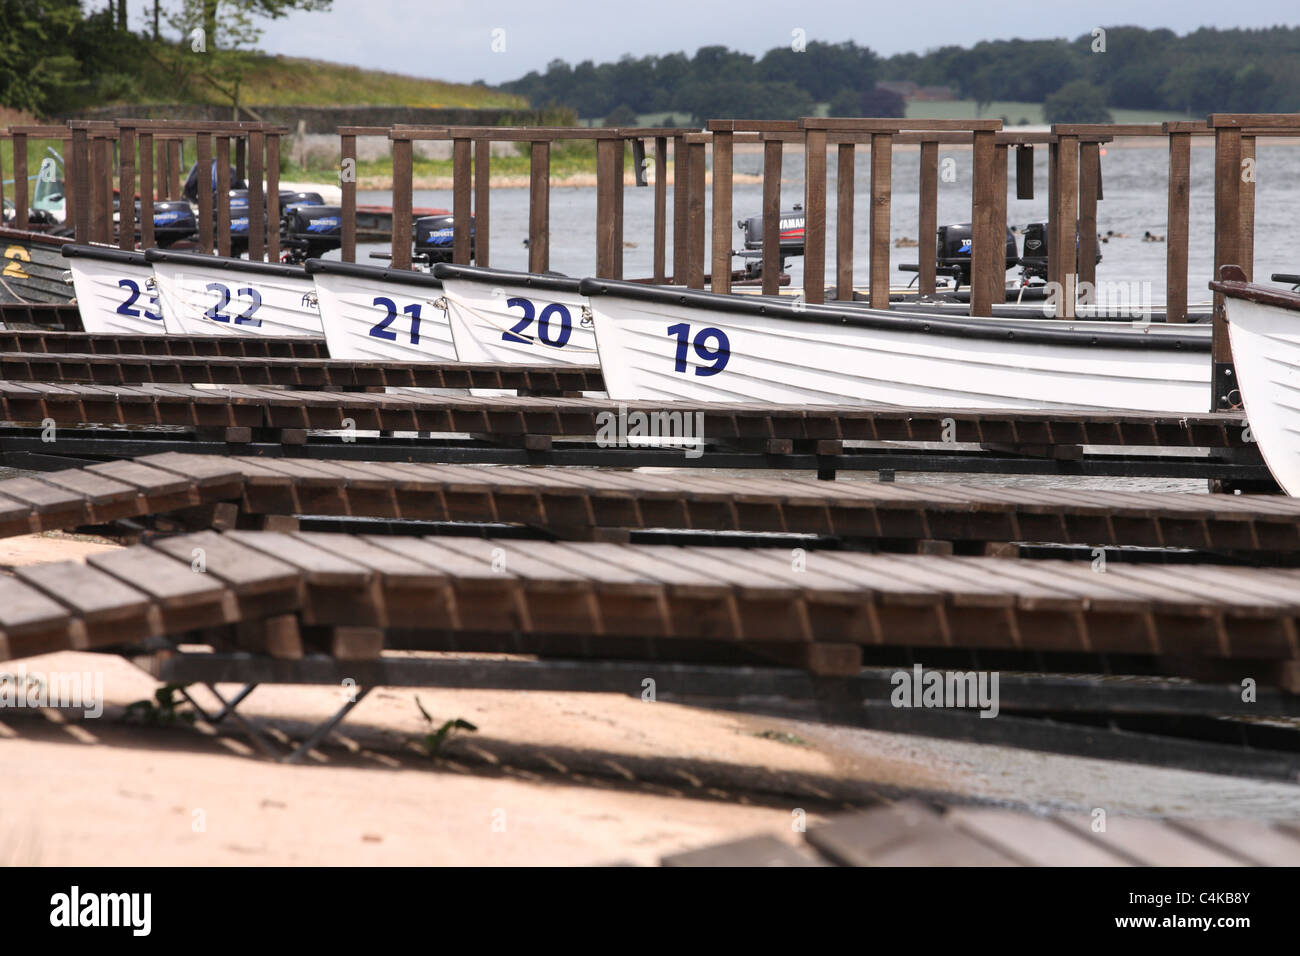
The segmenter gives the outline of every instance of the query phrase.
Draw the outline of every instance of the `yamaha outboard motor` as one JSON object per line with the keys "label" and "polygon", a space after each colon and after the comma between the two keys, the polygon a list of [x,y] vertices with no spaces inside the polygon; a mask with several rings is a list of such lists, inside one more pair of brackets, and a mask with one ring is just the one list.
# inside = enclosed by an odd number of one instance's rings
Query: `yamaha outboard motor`
{"label": "yamaha outboard motor", "polygon": [[288,206],[285,210],[282,222],[282,246],[284,250],[283,261],[299,263],[309,258],[319,258],[329,251],[341,247],[341,207],[318,204],[298,203]]}
{"label": "yamaha outboard motor", "polygon": [[[803,256],[805,249],[805,214],[801,205],[796,204],[792,210],[779,212],[779,269],[784,272],[787,256]],[[744,238],[743,248],[737,253],[746,259],[745,267],[746,275],[751,278],[760,277],[762,268],[763,224],[762,215],[737,222]]]}
{"label": "yamaha outboard motor", "polygon": [[[1024,278],[1038,277],[1046,281],[1048,261],[1048,224],[1044,222],[1033,222],[1026,225],[1024,233],[1024,246],[1021,261]],[[1098,245],[1096,256],[1097,264],[1103,259]]]}
{"label": "yamaha outboard motor", "polygon": [[[413,258],[431,265],[438,262],[451,262],[453,257],[454,229],[454,216],[447,214],[420,217],[415,223],[414,253]],[[474,254],[474,221],[472,216],[470,222],[470,253],[472,259]]]}
{"label": "yamaha outboard motor", "polygon": [[[971,283],[972,257],[972,223],[958,223],[939,227],[937,237],[937,265],[952,270],[958,287],[965,285],[969,287]],[[1008,227],[1006,232],[1005,251],[1005,268],[1009,269],[1015,266],[1019,261],[1015,236]]]}

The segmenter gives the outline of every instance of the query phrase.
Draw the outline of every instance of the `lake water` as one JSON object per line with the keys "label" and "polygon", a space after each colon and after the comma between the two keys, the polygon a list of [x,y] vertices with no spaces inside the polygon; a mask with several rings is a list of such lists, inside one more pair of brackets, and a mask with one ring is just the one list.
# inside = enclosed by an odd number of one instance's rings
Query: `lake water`
{"label": "lake water", "polygon": [[[1152,302],[1164,302],[1166,244],[1141,241],[1144,232],[1166,235],[1168,152],[1162,143],[1156,146],[1110,145],[1102,161],[1104,199],[1098,205],[1098,230],[1127,234],[1103,244],[1097,281],[1149,282]],[[1295,213],[1300,197],[1300,148],[1287,144],[1260,141],[1257,153],[1255,275],[1265,282],[1271,273],[1300,271],[1300,256],[1292,247]],[[595,268],[596,190],[589,187],[556,187],[551,190],[551,269],[574,276],[592,275]],[[1213,264],[1213,150],[1208,139],[1191,150],[1189,302],[1206,302]],[[492,266],[523,271],[527,268],[528,189],[495,188],[491,197]],[[624,270],[626,277],[651,276],[653,249],[653,188],[626,188]],[[919,150],[901,147],[894,149],[891,238],[918,238]],[[939,184],[938,223],[970,221],[971,150],[940,148],[940,162],[951,158],[956,180]],[[858,147],[855,170],[855,285],[865,287],[868,273],[869,148]],[[1016,227],[1047,218],[1047,148],[1035,148],[1035,199],[1015,199],[1014,167],[1009,174],[1008,224]],[[787,147],[784,158],[781,208],[788,209],[803,198],[803,154],[800,148]],[[762,189],[759,183],[736,183],[732,208],[735,220],[760,215]],[[834,283],[835,163],[833,154],[828,161],[827,283]],[[451,190],[419,190],[414,193],[414,205],[452,208]],[[916,248],[891,248],[891,271],[895,284],[905,284],[912,276],[896,271],[901,263],[916,261]],[[736,150],[736,173],[761,174],[762,152]],[[358,203],[391,204],[389,192],[369,191],[358,193]],[[792,259],[788,270],[797,286],[803,284],[802,259]],[[386,245],[359,248],[358,260],[365,261],[370,250],[386,250]],[[733,248],[742,244],[739,230],[733,231]],[[672,241],[670,220],[668,262],[671,271]]]}

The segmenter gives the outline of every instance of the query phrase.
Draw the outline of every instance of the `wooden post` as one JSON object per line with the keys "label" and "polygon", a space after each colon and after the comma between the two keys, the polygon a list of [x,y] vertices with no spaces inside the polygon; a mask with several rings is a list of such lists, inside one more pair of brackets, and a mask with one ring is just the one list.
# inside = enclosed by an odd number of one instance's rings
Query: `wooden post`
{"label": "wooden post", "polygon": [[213,190],[212,186],[214,173],[211,134],[202,131],[196,135],[198,211],[199,251],[208,255],[213,252],[214,229],[213,216]]}
{"label": "wooden post", "polygon": [[13,133],[12,138],[14,178],[15,228],[22,230],[31,229],[28,213],[30,205],[28,173],[28,147],[26,133]]}
{"label": "wooden post", "polygon": [[[1214,278],[1219,278],[1221,266],[1240,263],[1240,246],[1241,224],[1240,212],[1242,137],[1240,127],[1223,126],[1215,128],[1215,215]],[[1223,297],[1221,293],[1214,293],[1212,363],[1212,411],[1227,408],[1232,404],[1230,396],[1237,387],[1231,366],[1232,357]]]}
{"label": "wooden post", "polygon": [[1166,258],[1166,322],[1185,322],[1187,317],[1188,289],[1189,211],[1190,179],[1190,133],[1172,131],[1169,135],[1169,169],[1167,211]]}
{"label": "wooden post", "polygon": [[779,246],[780,240],[780,201],[783,149],[784,143],[778,138],[764,138],[764,155],[762,215],[762,258],[761,289],[763,295],[776,295],[779,291],[781,259]]}
{"label": "wooden post", "polygon": [[220,256],[231,256],[230,165],[230,138],[224,134],[218,134],[216,138],[216,167],[217,180],[215,193],[217,228],[217,251]]}
{"label": "wooden post", "polygon": [[804,207],[805,229],[804,282],[804,300],[811,304],[823,304],[825,299],[825,279],[827,172],[826,152],[827,136],[825,129],[809,129],[804,131],[805,161],[805,188]]}
{"label": "wooden post", "polygon": [[852,301],[854,294],[853,283],[854,273],[853,262],[854,240],[855,170],[855,145],[852,141],[838,144],[837,164],[836,300]]}
{"label": "wooden post", "polygon": [[413,146],[411,138],[395,137],[392,141],[393,167],[393,198],[391,252],[391,268],[396,269],[409,269],[411,265],[411,255],[413,232],[413,183]]}
{"label": "wooden post", "polygon": [[596,277],[601,278],[614,278],[614,248],[615,238],[614,193],[615,159],[613,146],[614,140],[599,138],[596,142],[597,162],[597,196],[595,234],[596,238]]}
{"label": "wooden post", "polygon": [[136,225],[134,199],[136,192],[135,161],[135,130],[129,126],[120,128],[119,163],[119,248],[126,250],[134,249]]}
{"label": "wooden post", "polygon": [[472,177],[472,144],[469,138],[454,138],[453,146],[453,263],[465,265],[470,263],[470,248]]}
{"label": "wooden post", "polygon": [[249,210],[249,246],[248,255],[250,260],[261,261],[265,258],[266,240],[266,213],[264,185],[265,134],[260,130],[254,130],[249,133],[248,145],[248,169],[247,173]]}
{"label": "wooden post", "polygon": [[531,142],[530,175],[529,241],[529,272],[543,273],[549,270],[549,192],[550,142],[545,140]]}
{"label": "wooden post", "polygon": [[871,133],[871,188],[869,225],[870,241],[869,304],[873,309],[889,310],[892,180],[892,133]]}
{"label": "wooden post", "polygon": [[624,234],[624,214],[626,154],[624,141],[620,138],[614,141],[614,164],[615,168],[614,187],[614,253],[613,258],[614,278],[622,279],[624,275],[624,258],[623,254]]}
{"label": "wooden post", "polygon": [[168,195],[171,200],[180,199],[182,195],[183,142],[179,139],[167,141],[168,163]]}
{"label": "wooden post", "polygon": [[713,136],[713,149],[711,289],[716,292],[727,293],[731,292],[731,249],[733,202],[733,147],[734,137],[732,131],[714,131]]}
{"label": "wooden post", "polygon": [[1079,173],[1080,177],[1078,243],[1078,273],[1080,288],[1085,290],[1086,301],[1095,302],[1097,235],[1097,206],[1100,176],[1100,146],[1096,141],[1080,142]]}
{"label": "wooden post", "polygon": [[[84,244],[91,241],[91,185],[89,154],[89,131],[84,127],[73,127],[72,132],[72,142],[65,178],[70,180],[69,184],[74,200],[74,235],[76,242]],[[20,183],[26,180],[22,177]]]}
{"label": "wooden post", "polygon": [[1022,200],[1034,200],[1034,148],[1032,144],[1016,145],[1015,155],[1016,161],[1016,177],[1017,199]]}
{"label": "wooden post", "polygon": [[673,284],[685,284],[688,267],[688,219],[689,179],[687,161],[687,149],[684,136],[673,136],[673,155],[674,177],[673,197],[674,207],[673,232]]}
{"label": "wooden post", "polygon": [[667,277],[666,273],[667,153],[667,137],[655,137],[654,229],[653,276],[656,283],[664,283]]}
{"label": "wooden post", "polygon": [[473,257],[475,265],[486,268],[490,265],[490,188],[491,166],[491,139],[480,138],[475,141],[474,176],[474,216]]}
{"label": "wooden post", "polygon": [[687,283],[690,288],[702,289],[704,285],[705,251],[705,209],[706,147],[702,139],[698,142],[687,141],[689,188],[688,217],[688,246]]}
{"label": "wooden post", "polygon": [[976,131],[973,136],[972,225],[972,278],[970,315],[975,316],[991,316],[993,301],[991,293],[993,271],[998,269],[1003,256],[1004,237],[994,233],[994,196],[996,180],[994,169],[996,155],[995,134],[991,131]]}
{"label": "wooden post", "polygon": [[139,133],[140,186],[140,247],[145,250],[155,245],[154,223],[154,196],[155,192],[154,147],[152,131],[144,130]]}
{"label": "wooden post", "polygon": [[937,212],[939,145],[937,141],[922,141],[920,148],[918,243],[918,292],[921,297],[931,297],[936,294]]}
{"label": "wooden post", "polygon": [[1047,283],[1060,283],[1060,258],[1057,252],[1059,237],[1057,228],[1059,224],[1058,195],[1059,169],[1059,141],[1055,139],[1049,143],[1048,176],[1047,264]]}
{"label": "wooden post", "polygon": [[155,167],[156,185],[155,190],[157,199],[163,201],[169,199],[169,172],[167,140],[160,135],[156,140],[156,158]]}
{"label": "wooden post", "polygon": [[109,158],[110,141],[101,133],[97,135],[92,134],[94,206],[92,234],[96,242],[107,244],[111,242],[113,187],[112,165]]}
{"label": "wooden post", "polygon": [[1004,304],[1006,297],[1006,273],[1005,240],[1007,225],[1008,181],[1008,147],[1004,144],[997,144],[995,139],[994,151],[995,155],[993,167],[994,179],[992,218],[989,237],[996,237],[996,267],[989,275],[989,290],[991,301],[994,305]]}
{"label": "wooden post", "polygon": [[1241,139],[1241,160],[1242,170],[1239,187],[1241,216],[1240,223],[1239,264],[1244,271],[1248,281],[1253,281],[1253,264],[1255,217],[1255,199],[1257,164],[1256,159],[1256,137],[1252,135],[1243,135]]}
{"label": "wooden post", "polygon": [[280,134],[276,132],[269,132],[266,137],[266,198],[265,203],[267,211],[267,261],[274,263],[280,260],[280,215],[279,192],[280,157]]}
{"label": "wooden post", "polygon": [[1058,233],[1057,251],[1059,263],[1060,307],[1056,313],[1059,318],[1074,319],[1078,277],[1077,258],[1078,201],[1079,195],[1079,144],[1076,136],[1059,136],[1058,141],[1058,181],[1057,185]]}
{"label": "wooden post", "polygon": [[357,138],[355,134],[341,134],[340,188],[341,192],[341,261],[353,263],[356,261],[356,146]]}

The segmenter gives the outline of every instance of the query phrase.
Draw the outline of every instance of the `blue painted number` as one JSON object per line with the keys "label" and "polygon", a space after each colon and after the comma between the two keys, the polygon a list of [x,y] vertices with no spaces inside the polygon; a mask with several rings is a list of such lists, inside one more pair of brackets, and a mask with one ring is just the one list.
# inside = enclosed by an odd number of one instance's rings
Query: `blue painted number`
{"label": "blue painted number", "polygon": [[233,317],[224,313],[225,308],[230,305],[233,297],[230,289],[222,283],[209,283],[206,287],[207,291],[217,293],[217,302],[203,312],[204,317],[212,321],[255,327],[261,326],[261,320],[253,317],[262,306],[262,297],[259,291],[250,287],[238,289],[235,295],[248,297],[250,304],[244,312]]}
{"label": "blue painted number", "polygon": [[713,364],[706,366],[697,364],[693,373],[698,376],[711,376],[719,373],[726,368],[730,357],[730,344],[727,335],[720,329],[708,327],[699,330],[692,339],[689,324],[681,323],[668,327],[667,334],[678,338],[675,359],[675,372],[685,373],[687,369],[687,346],[692,346],[697,357],[702,361]]}
{"label": "blue painted number", "polygon": [[[506,301],[507,308],[521,308],[523,317],[508,331],[502,333],[502,341],[526,344],[533,344],[533,339],[523,333],[537,317],[537,335],[543,344],[562,349],[569,342],[572,331],[572,317],[566,306],[556,303],[546,305],[538,316],[533,302],[523,298],[512,298]],[[553,318],[558,319],[558,332],[552,336],[553,329],[551,323]]]}
{"label": "blue painted number", "polygon": [[[120,288],[128,289],[129,294],[128,298],[116,308],[116,313],[137,318],[142,317],[152,320],[161,320],[162,316],[152,309],[139,310],[133,307],[142,294],[136,281],[129,279],[122,279],[117,282]],[[150,295],[148,299],[150,306],[156,309],[158,302],[156,295]]]}
{"label": "blue painted number", "polygon": [[[399,313],[398,307],[392,299],[380,296],[375,297],[372,304],[386,308],[386,317],[369,329],[369,335],[378,338],[390,341],[396,341],[397,336],[396,332],[387,330]],[[409,340],[411,345],[418,345],[420,340],[419,334],[421,317],[421,305],[417,303],[406,306],[400,313],[411,316],[411,322]]]}

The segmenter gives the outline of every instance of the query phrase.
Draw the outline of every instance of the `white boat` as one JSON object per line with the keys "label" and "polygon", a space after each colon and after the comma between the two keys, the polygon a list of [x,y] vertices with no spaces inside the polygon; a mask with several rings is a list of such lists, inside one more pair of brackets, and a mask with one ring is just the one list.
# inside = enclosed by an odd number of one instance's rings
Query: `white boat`
{"label": "white boat", "polygon": [[440,280],[428,274],[310,258],[304,266],[314,281],[322,325],[330,356],[343,359],[418,362],[445,362],[458,360]]}
{"label": "white boat", "polygon": [[92,334],[162,334],[166,332],[152,267],[143,252],[100,246],[68,243],[61,248],[62,255],[68,259],[77,304],[84,330]]}
{"label": "white boat", "polygon": [[1238,266],[1224,266],[1220,281],[1209,283],[1212,289],[1224,295],[1235,377],[1249,425],[1249,432],[1274,478],[1288,495],[1300,497],[1300,293],[1249,283]]}
{"label": "white boat", "polygon": [[604,383],[613,400],[747,401],[786,404],[886,404],[935,408],[1082,408],[1201,413],[1210,405],[1210,327],[1176,324],[965,318],[807,304],[602,279],[583,279],[579,287],[591,305]]}
{"label": "white boat", "polygon": [[433,275],[441,281],[455,347],[459,361],[504,364],[549,365],[597,365],[598,360],[590,310],[585,297],[579,292],[579,280],[561,276],[512,272],[441,263],[433,267]]}
{"label": "white boat", "polygon": [[151,249],[144,254],[153,268],[167,331],[172,334],[319,337],[323,335],[313,283],[302,267],[193,253]]}

